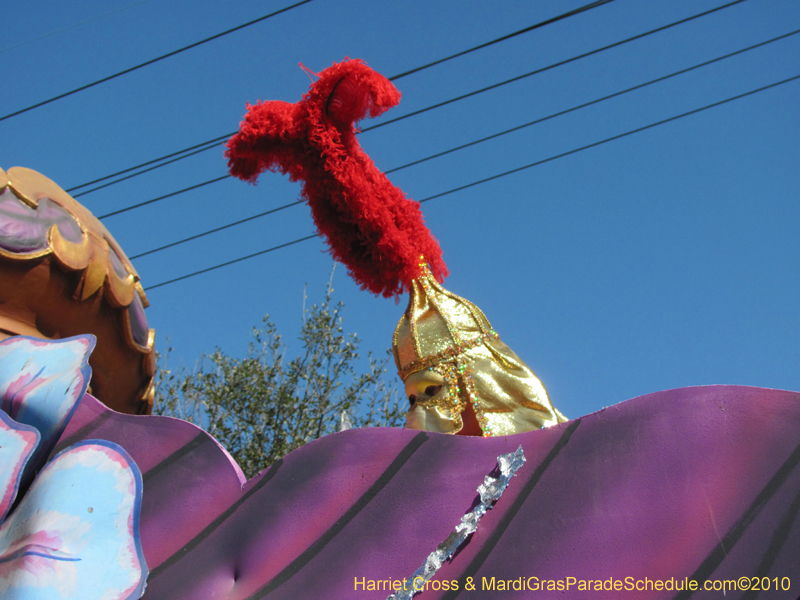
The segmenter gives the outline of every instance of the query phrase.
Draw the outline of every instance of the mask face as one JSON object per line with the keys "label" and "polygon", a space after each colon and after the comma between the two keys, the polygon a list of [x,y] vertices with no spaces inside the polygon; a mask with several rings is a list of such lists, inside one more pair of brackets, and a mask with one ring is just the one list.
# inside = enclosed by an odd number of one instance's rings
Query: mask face
{"label": "mask face", "polygon": [[411,407],[417,402],[423,402],[436,397],[443,392],[445,381],[443,376],[432,368],[428,368],[411,374],[405,379],[404,383],[407,396]]}
{"label": "mask face", "polygon": [[406,395],[409,400],[410,409],[406,416],[406,428],[446,433],[456,433],[461,427],[456,422],[457,415],[451,410],[441,405],[441,399],[449,396],[449,387],[443,376],[432,368],[431,368],[409,374],[404,381]]}

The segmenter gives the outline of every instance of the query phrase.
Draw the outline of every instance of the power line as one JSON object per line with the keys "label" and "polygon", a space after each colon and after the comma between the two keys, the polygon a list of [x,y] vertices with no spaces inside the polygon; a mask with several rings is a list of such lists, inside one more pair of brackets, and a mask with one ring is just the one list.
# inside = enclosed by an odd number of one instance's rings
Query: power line
{"label": "power line", "polygon": [[506,85],[526,78],[576,61],[605,51],[685,23],[740,3],[746,0],[735,0],[735,1],[646,32],[582,54],[549,65],[524,74],[450,99],[382,122],[362,129],[362,132],[373,130],[429,111]]}
{"label": "power line", "polygon": [[312,1],[310,0],[303,0],[295,4],[214,35],[176,50],[114,74],[38,103],[27,107],[4,116],[0,117],[0,122],[5,120],[85,90],[155,63],[224,36],[255,24],[304,4]]}
{"label": "power line", "polygon": [[[699,108],[641,127],[562,153],[507,171],[427,197],[419,201],[421,203],[433,200],[537,166],[599,146],[603,144],[623,138],[718,106],[771,89],[784,84],[800,79],[800,74],[792,77]],[[205,269],[191,273],[148,287],[148,290],[157,288],[261,255],[282,248],[311,239],[318,236],[314,235],[302,238]]]}
{"label": "power line", "polygon": [[576,15],[608,3],[614,0],[599,0],[563,14],[541,22],[512,33],[446,57],[407,71],[401,73],[388,78],[391,82],[399,79],[453,59],[490,46],[542,27]]}
{"label": "power line", "polygon": [[626,89],[528,122],[514,127],[449,149],[385,171],[388,174],[470,147],[528,127],[605,101],[677,76],[726,59],[752,50],[800,33],[800,29],[794,31],[748,47],[692,66]]}
{"label": "power line", "polygon": [[315,233],[312,235],[283,244],[242,257],[217,265],[189,274],[148,287],[148,291],[160,287],[198,275],[221,268],[280,249],[289,246],[318,237]]}
{"label": "power line", "polygon": [[129,257],[131,260],[155,253],[217,232],[248,222],[303,203],[302,201],[296,201],[271,210],[234,222],[192,236],[139,254]]}
{"label": "power line", "polygon": [[616,140],[695,114],[775,87],[799,79],[800,74],[792,77],[709,105],[644,126],[615,136],[535,162],[486,178],[428,197],[419,202],[425,202],[438,198],[509,175],[561,158]]}
{"label": "power line", "polygon": [[[729,3],[626,39],[547,66],[499,83],[468,93],[396,118],[385,121],[376,125],[363,128],[362,133],[441,107],[520,80],[558,67],[653,34],[713,13],[743,2],[746,0],[736,0]],[[86,194],[171,163],[219,145],[220,141],[228,138],[238,132],[234,131],[227,134],[168,155],[162,158],[169,158],[208,144],[212,145],[156,166],[82,193],[80,195]],[[71,191],[90,184],[83,184],[70,189]],[[119,173],[123,173],[133,170],[139,167],[133,167]],[[94,181],[100,181],[114,176],[112,175]],[[161,159],[155,159],[146,164],[157,162]],[[388,79],[395,79],[400,76],[394,76]],[[431,66],[438,63],[434,62],[427,66]]]}
{"label": "power line", "polygon": [[[125,176],[115,180],[85,191],[74,194],[72,194],[74,199],[84,195],[106,188],[121,182],[138,176],[173,163],[206,151],[224,144],[224,142],[219,142],[200,148],[177,157],[134,173]],[[181,152],[172,153],[172,157],[176,154],[181,154]],[[237,132],[233,132],[225,138],[229,137]],[[160,159],[150,161],[150,163],[156,162]],[[136,168],[131,168],[126,171],[130,171]]]}
{"label": "power line", "polygon": [[116,180],[76,194],[73,194],[73,198],[77,198],[95,191],[102,189],[129,179],[177,161],[199,153],[210,148],[211,147],[200,149],[157,165],[152,166],[137,173],[131,174]]}
{"label": "power line", "polygon": [[130,206],[96,217],[100,220],[136,209],[177,195],[203,187],[210,184],[224,180],[231,176],[228,174],[215,178],[168,194]]}
{"label": "power line", "polygon": [[209,144],[215,144],[201,150],[209,149],[217,145],[218,143],[227,139],[234,134],[227,134],[213,139],[160,157],[103,177],[66,189],[66,191],[70,193],[83,187],[86,187],[129,172],[152,164],[208,145]]}
{"label": "power line", "polygon": [[[460,52],[415,68],[388,78],[393,81],[450,60],[484,48],[545,26],[565,19],[608,3],[614,0],[598,0],[591,3],[512,33],[481,44]],[[65,190],[71,192],[80,188],[88,186],[137,169],[184,153],[204,146],[211,145],[197,152],[201,152],[217,146],[221,142],[234,135],[236,130],[227,134],[141,164]],[[89,193],[102,187],[98,187],[83,193]]]}
{"label": "power line", "polygon": [[[494,134],[475,140],[385,171],[388,174],[476,145],[531,126],[605,101],[695,70],[770,44],[800,33],[799,29],[750,46],[657,78],[594,100],[554,113]],[[295,202],[257,215],[182,239],[131,257],[132,259],[144,256],[191,241],[222,230],[265,216],[272,213],[301,203]],[[101,219],[159,201],[224,179],[229,176],[222,176],[187,188],[98,217]]]}

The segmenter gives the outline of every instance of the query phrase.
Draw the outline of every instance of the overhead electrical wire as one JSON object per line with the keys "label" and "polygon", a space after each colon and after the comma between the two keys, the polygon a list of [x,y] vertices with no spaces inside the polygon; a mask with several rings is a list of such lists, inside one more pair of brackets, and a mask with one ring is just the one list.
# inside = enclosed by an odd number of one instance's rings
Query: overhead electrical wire
{"label": "overhead electrical wire", "polygon": [[695,65],[646,82],[546,116],[482,138],[449,149],[385,171],[386,174],[392,173],[467,148],[540,123],[620,96],[692,71],[764,46],[800,33],[799,29],[771,39]]}
{"label": "overhead electrical wire", "polygon": [[[800,33],[800,28],[793,31],[747,47],[674,72],[625,89],[528,122],[482,138],[428,156],[384,171],[387,175],[422,163],[523,129],[623,95],[724,60],[787,38]],[[237,225],[263,217],[267,215],[302,203],[298,201],[275,209],[257,214],[242,220],[212,229],[130,257],[132,259],[141,257],[161,251]],[[230,175],[224,175],[205,182],[109,213],[97,218],[104,219],[190,191],[206,185],[227,179]]]}
{"label": "overhead electrical wire", "polygon": [[522,29],[512,33],[443,58],[393,76],[387,79],[394,81],[407,76],[431,67],[465,55],[470,53],[534,30],[576,15],[608,3],[614,0],[599,0],[563,14]]}
{"label": "overhead electrical wire", "polygon": [[245,256],[195,272],[166,281],[147,288],[148,291],[160,287],[215,270],[265,254],[277,250],[302,242],[318,237],[315,233],[308,236],[283,244],[276,246]]}
{"label": "overhead electrical wire", "polygon": [[293,206],[304,204],[299,200],[237,221],[201,233],[139,254],[129,257],[131,260],[155,253],[217,232],[269,215]]}
{"label": "overhead electrical wire", "polygon": [[[800,74],[789,78],[689,111],[620,134],[531,163],[436,194],[427,197],[419,201],[421,203],[433,200],[513,174],[568,156],[638,133],[693,115],[712,108],[774,88],[799,79]],[[147,287],[148,291],[227,266],[317,237],[317,235],[311,235],[232,260]]]}
{"label": "overhead electrical wire", "polygon": [[518,76],[444,101],[382,122],[362,129],[362,133],[382,127],[459,101],[521,80],[588,57],[676,26],[713,13],[745,1],[746,0],[735,0],[727,4],[637,35],[549,65]]}
{"label": "overhead electrical wire", "polygon": [[[414,73],[418,72],[453,59],[507,40],[550,24],[569,18],[611,2],[614,0],[598,0],[591,3],[522,29],[478,45],[452,55],[431,62],[388,78],[393,81]],[[216,146],[235,133],[235,131],[204,142],[169,154],[100,178],[72,187],[65,191],[70,192],[117,176],[180,154],[206,146],[209,146],[198,151],[202,152]]]}
{"label": "overhead electrical wire", "polygon": [[197,150],[179,157],[148,168],[138,172],[126,176],[116,180],[79,193],[73,194],[73,198],[77,198],[90,193],[110,186],[115,184],[167,165],[182,159],[199,153],[212,147]]}
{"label": "overhead electrical wire", "polygon": [[[94,180],[83,184],[66,189],[65,191],[69,192],[101,182],[116,176],[131,172],[132,171],[179,155],[205,146],[209,146],[201,150],[209,149],[216,146],[222,141],[228,139],[231,135],[225,135],[166,155],[117,172]],[[212,144],[211,146],[207,145]]]}
{"label": "overhead electrical wire", "polygon": [[[362,129],[362,133],[447,105],[552,69],[559,67],[645,37],[653,34],[744,2],[746,0],[734,0],[733,2],[708,10],[626,39],[550,65],[505,81],[445,101]],[[237,133],[233,131],[227,134],[170,154],[141,165],[150,164],[166,158],[174,157],[188,151],[201,148],[184,156],[180,156],[160,165],[155,166],[145,170],[82,193],[80,195],[86,194],[174,162],[220,145],[222,141]],[[87,183],[67,189],[67,191],[75,190],[91,184]],[[110,175],[89,183],[94,183],[116,176]],[[139,167],[132,167],[117,174],[125,173],[136,169]],[[392,76],[391,81],[399,76]],[[438,63],[428,63],[433,65]]]}
{"label": "overhead electrical wire", "polygon": [[203,187],[210,184],[224,180],[230,177],[230,175],[224,175],[168,194],[163,195],[159,197],[130,206],[96,217],[101,220],[113,216],[127,212],[174,196]]}
{"label": "overhead electrical wire", "polygon": [[695,114],[778,86],[796,80],[800,79],[800,74],[778,82],[713,103],[636,129],[572,150],[489,177],[428,197],[419,202],[424,202],[432,200],[503,177],[561,158],[616,140]]}
{"label": "overhead electrical wire", "polygon": [[285,12],[312,1],[313,0],[303,0],[297,3],[232,28],[158,57],[129,68],[67,92],[0,117],[0,122],[72,95],[127,74],[165,59],[176,55],[250,26]]}

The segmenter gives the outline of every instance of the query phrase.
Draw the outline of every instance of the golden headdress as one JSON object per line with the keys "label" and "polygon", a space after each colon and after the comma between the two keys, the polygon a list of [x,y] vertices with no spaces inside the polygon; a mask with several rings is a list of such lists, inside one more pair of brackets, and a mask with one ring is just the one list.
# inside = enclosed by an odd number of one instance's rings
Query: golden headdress
{"label": "golden headdress", "polygon": [[[543,385],[523,361],[501,341],[484,314],[475,304],[446,290],[437,282],[423,262],[421,275],[412,282],[408,307],[397,325],[393,338],[393,350],[398,372],[415,400],[407,416],[407,427],[457,434],[464,427],[463,412],[471,406],[483,436],[504,435],[537,429],[567,420],[553,406]],[[434,387],[435,393],[428,395],[423,390]]]}

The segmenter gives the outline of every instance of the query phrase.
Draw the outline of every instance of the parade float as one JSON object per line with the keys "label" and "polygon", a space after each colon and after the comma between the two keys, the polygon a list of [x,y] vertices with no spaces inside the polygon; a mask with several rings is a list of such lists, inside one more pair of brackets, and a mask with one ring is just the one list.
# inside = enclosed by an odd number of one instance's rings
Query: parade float
{"label": "parade float", "polygon": [[[392,107],[400,97],[391,84],[358,61],[346,61],[323,71],[302,102],[255,104],[227,148],[233,174],[250,181],[270,168],[303,182],[303,193],[332,252],[366,290],[389,296],[409,292],[409,305],[396,328],[392,348],[411,403],[406,429],[352,429],[315,440],[284,457],[248,481],[226,451],[206,432],[178,419],[146,415],[152,393],[152,333],[143,317],[146,300],[138,276],[109,233],[54,183],[29,170],[10,169],[2,187],[2,330],[19,336],[0,341],[0,450],[3,482],[0,497],[0,594],[5,598],[190,600],[453,598],[720,598],[796,598],[800,584],[800,393],[722,384],[656,392],[569,421],[558,412],[534,373],[502,342],[479,307],[440,286],[447,271],[436,243],[425,227],[418,206],[390,184],[357,145],[354,122]],[[102,343],[119,348],[120,368],[108,369],[111,349],[94,364]]]}
{"label": "parade float", "polygon": [[89,333],[97,338],[97,350],[90,359],[93,372],[90,391],[113,409],[124,413],[148,414],[152,409],[155,366],[154,331],[149,329],[144,312],[148,302],[135,269],[113,237],[101,222],[50,179],[30,169],[15,166],[6,172],[0,169],[0,258],[2,266],[0,277],[0,340],[15,335],[25,335],[48,339],[54,339]]}

